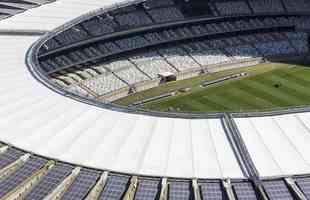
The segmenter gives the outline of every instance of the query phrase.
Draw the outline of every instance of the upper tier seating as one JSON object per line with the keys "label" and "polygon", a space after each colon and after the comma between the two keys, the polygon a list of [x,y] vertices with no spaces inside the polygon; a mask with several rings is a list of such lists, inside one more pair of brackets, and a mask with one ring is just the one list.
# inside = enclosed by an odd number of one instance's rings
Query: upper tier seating
{"label": "upper tier seating", "polygon": [[149,10],[148,12],[157,24],[158,23],[173,21],[180,20],[184,19],[184,17],[180,10],[174,7],[168,7],[166,8],[162,8]]}
{"label": "upper tier seating", "polygon": [[283,0],[284,3],[286,7],[289,12],[309,12],[310,10],[310,2],[307,0]]}
{"label": "upper tier seating", "polygon": [[245,14],[251,14],[251,10],[250,9],[246,3],[245,1],[226,1],[222,2],[216,2],[215,4],[218,10],[221,15],[228,15]]}
{"label": "upper tier seating", "polygon": [[63,82],[59,83],[72,92],[87,97],[92,97],[93,95],[88,93],[89,90],[100,96],[122,88],[127,88],[141,82],[158,79],[158,75],[165,72],[170,72],[177,75],[180,72],[185,72],[204,69],[211,72],[222,70],[221,65],[227,66],[239,62],[250,61],[277,56],[293,54],[304,54],[309,52],[307,34],[295,32],[272,32],[270,33],[259,33],[214,39],[207,39],[194,42],[189,42],[171,47],[159,47],[155,50],[145,52],[127,56],[116,60],[114,59],[107,63],[87,66],[83,68],[78,67],[72,71],[68,70],[63,70],[65,75],[61,74],[55,78]]}
{"label": "upper tier seating", "polygon": [[283,12],[285,11],[281,2],[281,0],[249,0],[250,5],[253,9],[254,12],[258,14],[261,13],[272,13]]}

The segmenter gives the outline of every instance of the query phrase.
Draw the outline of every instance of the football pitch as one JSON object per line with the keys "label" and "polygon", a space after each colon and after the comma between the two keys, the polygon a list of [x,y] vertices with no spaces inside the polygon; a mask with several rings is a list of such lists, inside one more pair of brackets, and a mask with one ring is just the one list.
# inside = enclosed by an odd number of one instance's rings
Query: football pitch
{"label": "football pitch", "polygon": [[[310,65],[303,65],[276,63],[270,63],[244,68],[225,71],[217,73],[199,76],[194,78],[170,83],[126,97],[115,102],[122,105],[127,105],[144,99],[153,97],[168,92],[175,91],[175,95],[141,105],[142,109],[143,108],[159,111],[202,112],[236,112],[255,111],[270,110],[275,109],[310,105]],[[218,79],[227,75],[245,72],[249,75],[238,79],[225,81],[221,83],[209,86],[205,88],[201,87],[202,82]],[[186,92],[180,92],[180,88],[191,88]]]}

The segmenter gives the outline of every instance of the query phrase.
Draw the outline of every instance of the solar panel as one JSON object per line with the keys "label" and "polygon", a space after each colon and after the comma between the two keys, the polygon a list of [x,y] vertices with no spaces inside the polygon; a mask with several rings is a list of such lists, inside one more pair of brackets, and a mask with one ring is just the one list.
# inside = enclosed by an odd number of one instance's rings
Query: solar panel
{"label": "solar panel", "polygon": [[134,200],[154,200],[159,192],[159,180],[149,180],[139,179],[137,190],[135,196]]}
{"label": "solar panel", "polygon": [[170,182],[169,185],[169,199],[172,200],[189,200],[191,197],[191,193],[192,189],[191,182]]}
{"label": "solar panel", "polygon": [[1,154],[0,155],[0,169],[1,169],[9,165],[20,158],[23,154],[24,153],[20,151],[13,148],[9,148],[8,150]]}
{"label": "solar panel", "polygon": [[233,188],[238,199],[239,200],[257,200],[256,194],[252,184],[249,182],[240,182],[236,183],[232,183],[233,187]]}
{"label": "solar panel", "polygon": [[32,190],[25,196],[25,200],[41,200],[45,197],[51,192],[70,174],[73,169],[73,167],[65,164],[59,163],[49,170],[48,172]]}
{"label": "solar panel", "polygon": [[129,181],[129,177],[125,176],[122,176],[112,175],[110,176],[109,176],[106,184],[101,194],[100,195],[99,200],[107,200],[105,199],[114,200],[119,200],[124,194],[127,188],[127,185]]}
{"label": "solar panel", "polygon": [[309,200],[310,198],[310,178],[299,178],[295,180],[297,181],[296,182],[297,184],[301,190]]}
{"label": "solar panel", "polygon": [[0,182],[0,198],[1,198],[9,192],[20,185],[21,183],[31,176],[35,172],[41,168],[43,167],[46,162],[46,160],[36,157],[30,157],[29,160],[27,160],[23,166],[22,166],[12,174],[8,177]]}
{"label": "solar panel", "polygon": [[200,185],[202,197],[203,200],[224,200],[226,199],[220,182],[211,182],[207,183],[201,183]]}
{"label": "solar panel", "polygon": [[77,200],[84,199],[96,183],[98,179],[100,176],[100,172],[94,171],[95,170],[82,169],[78,175],[68,189],[64,194],[61,199],[64,200]]}
{"label": "solar panel", "polygon": [[266,181],[263,183],[264,187],[265,190],[267,194],[270,199],[271,200],[293,200],[293,198],[283,180],[275,180],[273,181]]}

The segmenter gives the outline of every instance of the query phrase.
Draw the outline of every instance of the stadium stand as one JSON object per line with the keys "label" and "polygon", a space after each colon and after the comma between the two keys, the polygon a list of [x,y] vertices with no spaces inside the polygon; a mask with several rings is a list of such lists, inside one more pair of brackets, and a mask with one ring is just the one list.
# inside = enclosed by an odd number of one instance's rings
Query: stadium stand
{"label": "stadium stand", "polygon": [[[81,70],[77,67],[72,72],[56,75],[56,80],[64,80],[64,76],[68,84],[69,81],[69,91],[86,96],[93,97],[77,84],[81,84],[94,92],[99,96],[107,94],[119,89],[151,80],[159,79],[158,75],[165,72],[170,72],[174,74],[183,73],[191,70],[204,69],[208,70],[211,65],[213,71],[215,66],[222,64],[226,64],[277,56],[296,54],[296,49],[299,54],[303,54],[308,52],[307,38],[307,34],[300,32],[269,32],[258,34],[241,35],[237,37],[226,37],[223,39],[210,39],[200,40],[196,42],[189,42],[172,47],[164,48],[162,47],[148,53],[139,53],[123,59],[113,60],[107,63],[91,65]],[[84,70],[91,70],[92,68],[102,72],[98,73],[94,72],[91,74]],[[63,85],[63,82],[59,84]]]}
{"label": "stadium stand", "polygon": [[158,78],[158,74],[165,72],[169,72],[176,73],[177,71],[166,62],[163,57],[160,56],[156,51],[152,51],[152,52],[145,53],[135,56],[128,58],[137,65],[137,67],[147,74],[153,79],[154,79]]}
{"label": "stadium stand", "polygon": [[[219,114],[209,115],[197,115],[149,113],[139,114],[137,110],[118,107],[101,101],[107,95],[118,95],[122,89],[127,96],[140,84],[159,80],[158,74],[169,72],[177,76],[187,73],[208,73],[215,69],[222,70],[222,65],[232,65],[250,60],[263,59],[294,55],[307,55],[309,51],[309,17],[310,3],[304,0],[211,0],[207,2],[175,0],[148,0],[128,2],[89,13],[41,37],[25,35],[22,31],[15,35],[0,35],[0,59],[4,68],[0,77],[1,90],[0,101],[0,140],[9,144],[0,144],[0,197],[4,199],[25,199],[29,200],[52,199],[134,199],[138,200],[173,199],[277,200],[290,199],[304,200],[310,198],[309,187],[309,137],[310,117],[308,112],[292,114],[253,117],[248,113],[241,116]],[[0,18],[25,12],[0,22],[0,29],[25,29],[49,31],[87,11],[109,5],[112,1],[81,1],[59,0],[55,2],[35,0],[9,2],[0,0]],[[51,90],[38,83],[43,81]],[[54,87],[50,80],[56,83],[58,87]],[[36,9],[29,9],[46,3]]]}
{"label": "stadium stand", "polygon": [[47,59],[48,55],[47,49],[51,50],[52,46],[45,45],[41,48],[44,53],[42,60],[42,68],[48,72],[68,67],[73,66],[82,62],[100,58],[116,54],[123,52],[146,47],[150,45],[154,45],[176,41],[191,38],[207,36],[211,34],[215,34],[241,31],[239,30],[248,31],[259,27],[263,28],[278,27],[287,27],[292,26],[296,23],[300,23],[302,19],[291,17],[292,18],[282,17],[274,18],[253,19],[249,21],[245,20],[239,20],[232,22],[227,22],[220,25],[216,23],[207,23],[205,26],[199,25],[199,30],[204,30],[199,32],[195,31],[198,25],[181,28],[168,29],[160,32],[149,33],[139,36],[135,36],[118,40],[114,42],[108,42],[92,45],[83,49],[75,50],[75,51],[63,54],[62,58],[54,61],[57,58]]}
{"label": "stadium stand", "polygon": [[238,14],[240,15],[245,14],[251,14],[251,10],[250,9],[245,1],[226,1],[222,2],[216,2],[215,4],[221,16],[222,15],[226,16]]}
{"label": "stadium stand", "polygon": [[249,3],[250,5],[253,9],[254,13],[258,13],[256,14],[263,13],[281,13],[285,12],[285,11],[281,2],[281,0],[263,0],[259,1],[253,0],[249,0]]}

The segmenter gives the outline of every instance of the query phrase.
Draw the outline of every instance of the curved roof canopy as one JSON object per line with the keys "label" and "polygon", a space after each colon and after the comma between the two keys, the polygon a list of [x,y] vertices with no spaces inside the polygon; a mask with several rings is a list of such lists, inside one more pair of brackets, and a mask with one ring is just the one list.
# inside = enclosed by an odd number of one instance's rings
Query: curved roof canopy
{"label": "curved roof canopy", "polygon": [[[221,119],[182,119],[157,117],[119,112],[88,105],[63,96],[49,89],[40,83],[32,76],[25,63],[27,52],[33,43],[40,38],[32,36],[0,36],[0,58],[2,66],[2,72],[0,76],[0,140],[31,152],[48,157],[85,166],[122,172],[155,176],[211,178],[243,178],[244,174],[237,159],[227,132],[223,126]],[[261,176],[274,176],[288,174],[310,173],[308,140],[309,136],[310,117],[308,113],[271,117],[249,118],[240,118],[236,119],[237,126],[255,165]],[[115,3],[117,1],[88,0],[60,0],[28,11],[0,22],[0,29],[21,30],[51,30],[89,11]]]}

